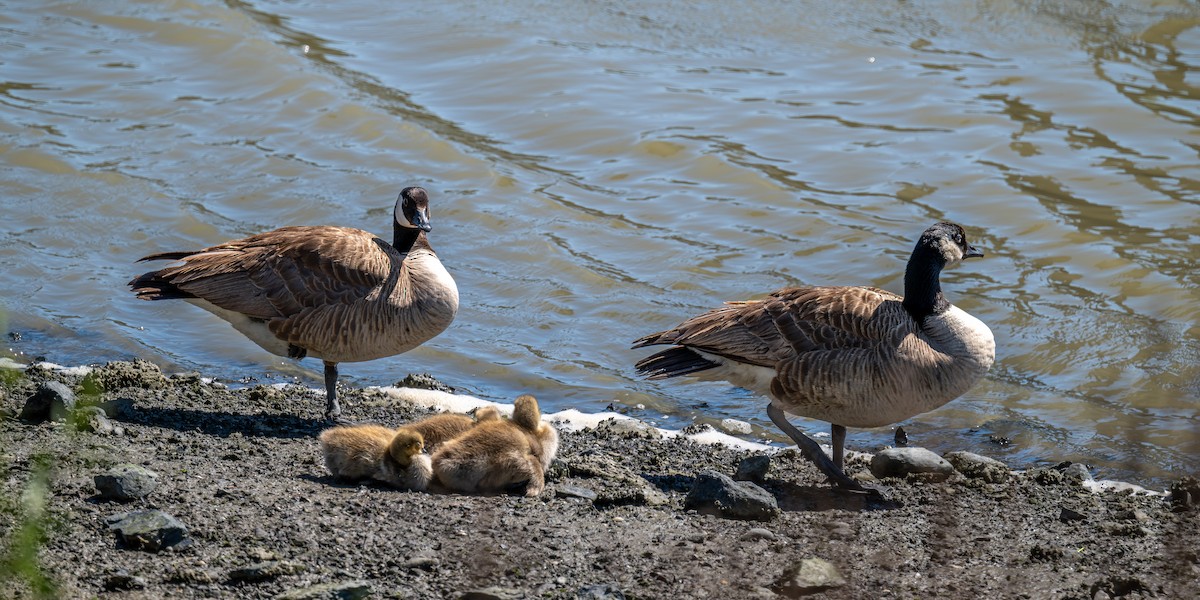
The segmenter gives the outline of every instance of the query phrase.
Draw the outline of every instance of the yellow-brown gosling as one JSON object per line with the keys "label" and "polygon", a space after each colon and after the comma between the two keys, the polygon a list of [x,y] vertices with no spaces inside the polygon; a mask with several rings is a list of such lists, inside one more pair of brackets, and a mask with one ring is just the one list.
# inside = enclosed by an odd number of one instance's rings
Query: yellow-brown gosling
{"label": "yellow-brown gosling", "polygon": [[445,443],[432,457],[434,475],[443,486],[450,490],[467,493],[520,491],[529,496],[538,496],[545,488],[544,474],[558,449],[558,433],[551,424],[541,422],[537,401],[533,396],[523,395],[515,400],[512,420],[497,418],[482,421],[459,437]]}

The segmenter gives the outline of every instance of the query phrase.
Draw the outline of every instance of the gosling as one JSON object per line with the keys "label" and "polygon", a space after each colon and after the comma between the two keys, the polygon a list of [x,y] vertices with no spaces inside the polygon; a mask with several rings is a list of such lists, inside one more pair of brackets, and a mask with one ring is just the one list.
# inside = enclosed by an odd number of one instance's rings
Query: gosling
{"label": "gosling", "polygon": [[477,425],[460,436],[444,444],[432,455],[433,471],[438,482],[451,491],[474,493],[521,491],[527,496],[539,496],[545,488],[545,472],[558,451],[559,439],[558,433],[552,425],[542,422],[537,400],[531,395],[522,395],[515,400],[513,418],[509,420],[500,418],[478,419]]}

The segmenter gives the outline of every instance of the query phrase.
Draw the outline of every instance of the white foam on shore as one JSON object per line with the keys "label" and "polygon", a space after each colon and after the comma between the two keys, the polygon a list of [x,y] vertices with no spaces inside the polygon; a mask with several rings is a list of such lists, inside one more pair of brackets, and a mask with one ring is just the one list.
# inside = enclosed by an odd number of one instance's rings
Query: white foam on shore
{"label": "white foam on shore", "polygon": [[1127,493],[1166,497],[1170,495],[1170,491],[1154,491],[1132,483],[1110,480],[1087,480],[1082,483],[1083,487],[1094,493]]}
{"label": "white foam on shore", "polygon": [[[376,389],[397,400],[444,412],[466,413],[483,406],[495,406],[502,414],[512,415],[513,404],[489,402],[472,396],[424,389],[385,386],[369,389]],[[741,439],[708,427],[696,433],[687,434],[681,431],[659,428],[639,420],[643,427],[656,430],[665,438],[684,437],[703,444],[717,444],[745,450],[765,452],[778,452],[784,448]],[[632,417],[614,412],[585,413],[576,409],[566,409],[558,412],[542,414],[542,419],[553,423],[562,429],[569,431],[597,428],[602,422],[612,419],[638,421]]]}

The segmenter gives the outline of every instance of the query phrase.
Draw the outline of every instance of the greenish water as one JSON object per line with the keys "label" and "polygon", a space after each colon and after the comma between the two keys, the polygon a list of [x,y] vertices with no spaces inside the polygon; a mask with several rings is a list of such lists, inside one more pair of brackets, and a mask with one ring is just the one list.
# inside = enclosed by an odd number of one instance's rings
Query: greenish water
{"label": "greenish water", "polygon": [[[1200,471],[1200,296],[1196,261],[1200,223],[1200,10],[1185,2],[564,2],[515,1],[442,3],[169,1],[7,2],[0,14],[0,304],[8,313],[11,349],[69,365],[134,357],[223,377],[319,381],[319,362],[290,363],[263,352],[216,318],[190,306],[136,302],[124,287],[146,253],[203,246],[287,224],[340,224],[388,234],[390,206],[401,186],[419,184],[434,196],[432,242],[458,282],[464,307],[451,330],[411,354],[341,369],[354,385],[387,384],[418,370],[490,399],[533,392],[547,409],[601,410],[613,402],[668,428],[730,417],[755,423],[754,437],[781,440],[764,416],[762,400],[724,385],[637,380],[629,341],[727,300],[749,298],[789,284],[865,284],[900,291],[902,266],[918,232],[939,219],[963,223],[987,256],[945,276],[950,299],[989,324],[997,337],[997,364],[986,380],[955,402],[903,424],[914,442],[937,450],[972,449],[1019,465],[1071,459],[1095,464],[1098,474],[1160,486],[1171,474]],[[848,445],[868,450],[891,440],[891,430],[852,431]]]}

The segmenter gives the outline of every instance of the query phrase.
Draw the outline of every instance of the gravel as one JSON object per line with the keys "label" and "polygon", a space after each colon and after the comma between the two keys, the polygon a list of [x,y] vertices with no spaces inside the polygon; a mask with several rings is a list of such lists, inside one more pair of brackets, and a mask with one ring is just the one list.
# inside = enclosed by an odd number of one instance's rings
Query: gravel
{"label": "gravel", "polygon": [[[752,484],[731,480],[745,460],[762,454],[652,433],[626,424],[563,433],[558,460],[550,467],[547,491],[536,498],[403,492],[373,484],[349,485],[333,480],[321,463],[316,436],[324,427],[320,397],[300,387],[231,389],[194,375],[165,377],[150,363],[111,363],[84,377],[33,367],[1,384],[0,441],[0,598],[32,597],[29,571],[5,568],[31,554],[54,597],[207,598],[773,598],[818,593],[828,598],[999,597],[1070,598],[1200,598],[1200,492],[1195,479],[1180,478],[1174,496],[1089,491],[1079,473],[1053,467],[998,475],[990,462],[972,478],[956,472],[942,482],[918,475],[882,479],[893,493],[890,502],[830,489],[813,467],[792,451],[772,453],[768,472],[757,457],[741,473],[778,506],[769,521],[727,518],[718,511],[688,509],[687,496],[700,480],[725,478],[739,489]],[[82,405],[105,406],[116,428],[104,435],[65,422],[14,419],[43,382],[66,384]],[[346,389],[343,410],[351,418],[397,426],[428,414],[425,409],[392,403],[378,391]],[[136,465],[158,475],[149,495],[116,502],[96,493],[96,479],[123,465]],[[143,511],[142,519],[161,525],[148,546],[116,537],[108,524],[117,515]],[[29,527],[42,527],[35,555],[26,548]],[[851,475],[871,482],[863,460],[852,462]]]}

